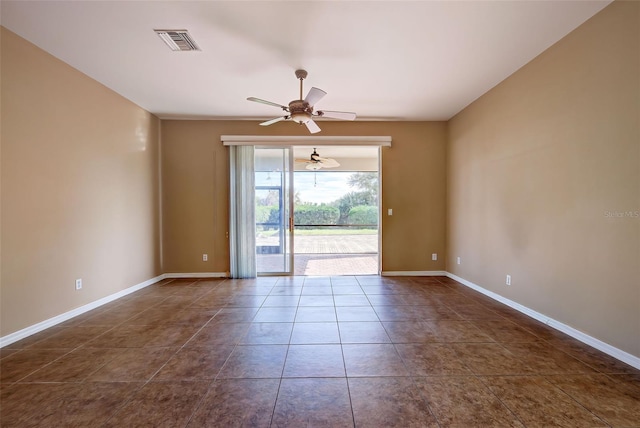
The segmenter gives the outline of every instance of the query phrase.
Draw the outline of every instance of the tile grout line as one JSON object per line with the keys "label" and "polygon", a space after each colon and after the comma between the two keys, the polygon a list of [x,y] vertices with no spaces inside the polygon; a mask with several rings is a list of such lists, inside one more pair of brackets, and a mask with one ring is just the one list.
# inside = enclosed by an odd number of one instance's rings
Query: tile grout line
{"label": "tile grout line", "polygon": [[538,376],[543,379],[543,381],[549,384],[556,389],[560,391],[568,397],[572,401],[580,407],[601,421],[609,427],[614,426],[602,417],[584,405],[577,399],[571,394],[560,387],[560,386],[556,385],[546,378],[548,377],[542,374]]}
{"label": "tile grout line", "polygon": [[[153,379],[169,362],[174,357],[183,349],[184,349],[189,342],[206,326],[214,319],[221,309],[219,309],[216,313],[193,334],[190,338],[186,340],[184,344],[165,361],[145,382],[142,382],[142,385],[134,391],[128,399],[106,420],[104,425],[108,424],[109,421],[115,417],[132,401],[134,396],[146,386],[151,383]],[[188,420],[187,425],[191,420],[191,419],[199,407],[201,402],[207,394],[213,381],[211,381],[209,386],[202,396]],[[216,287],[209,292],[211,292],[220,287],[225,281],[220,282]],[[198,279],[189,285],[199,282]],[[175,293],[167,297],[176,295]],[[169,281],[169,283],[162,285],[166,285],[173,281]],[[204,295],[199,297],[201,298],[205,296]]]}
{"label": "tile grout line", "polygon": [[[185,425],[188,426],[191,422],[194,416],[196,415],[205,399],[216,384],[219,379],[220,374],[238,345],[239,341],[234,344],[233,348],[225,360],[221,365],[213,379],[211,379],[207,388],[198,401]],[[222,309],[227,308],[229,303],[227,302],[224,306],[220,308],[212,318],[199,329],[197,333],[192,336],[183,346],[183,347],[199,333],[206,326],[210,324],[215,318],[215,317]],[[229,279],[225,279],[215,288],[219,288]],[[255,317],[255,313],[253,317],[249,323],[251,323]]]}
{"label": "tile grout line", "polygon": [[[338,330],[338,337],[340,344],[341,351],[343,362],[343,366],[345,373],[345,380],[347,387],[347,391],[349,399],[349,403],[351,411],[352,422],[354,427],[356,427],[355,412],[353,406],[353,402],[350,383],[346,365],[346,359],[344,353],[344,346],[340,324],[337,317],[337,312],[336,315],[336,322]],[[356,281],[359,283],[356,277]]]}
{"label": "tile grout line", "polygon": [[273,424],[273,419],[275,415],[275,412],[280,394],[283,378],[290,347],[291,345],[291,340],[295,326],[295,321],[296,319],[302,292],[304,289],[304,280],[303,285],[300,296],[298,296],[298,303],[293,319],[292,327],[291,332],[289,338],[289,342],[287,345],[287,353],[286,351],[281,374],[279,380],[274,402],[273,407],[271,412],[271,416],[269,424],[270,428]]}

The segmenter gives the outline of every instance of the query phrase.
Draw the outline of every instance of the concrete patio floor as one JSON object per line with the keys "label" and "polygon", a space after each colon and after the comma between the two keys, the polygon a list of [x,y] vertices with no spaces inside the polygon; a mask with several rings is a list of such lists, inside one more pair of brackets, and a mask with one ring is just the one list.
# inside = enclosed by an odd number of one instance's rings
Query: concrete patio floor
{"label": "concrete patio floor", "polygon": [[297,254],[364,254],[373,253],[377,254],[378,250],[378,235],[294,235],[294,252]]}
{"label": "concrete patio floor", "polygon": [[[324,276],[343,275],[373,275],[378,274],[378,235],[299,235],[294,237],[294,275],[320,275]],[[257,254],[259,272],[281,272],[284,268],[284,256],[280,254]]]}

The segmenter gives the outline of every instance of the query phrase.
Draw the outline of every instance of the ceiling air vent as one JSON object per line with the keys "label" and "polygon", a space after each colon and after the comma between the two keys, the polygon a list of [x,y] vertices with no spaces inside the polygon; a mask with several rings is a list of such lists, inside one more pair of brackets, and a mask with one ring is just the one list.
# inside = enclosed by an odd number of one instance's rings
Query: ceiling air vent
{"label": "ceiling air vent", "polygon": [[161,38],[170,49],[174,51],[199,51],[200,49],[195,42],[188,33],[187,30],[160,30],[156,29],[155,31],[157,35]]}

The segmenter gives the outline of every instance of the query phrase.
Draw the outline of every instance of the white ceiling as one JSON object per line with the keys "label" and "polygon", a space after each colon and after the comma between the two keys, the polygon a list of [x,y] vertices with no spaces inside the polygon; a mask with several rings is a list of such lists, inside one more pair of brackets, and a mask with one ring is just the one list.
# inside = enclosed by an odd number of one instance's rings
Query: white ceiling
{"label": "white ceiling", "polygon": [[[453,1],[128,1],[1,1],[2,25],[76,68],[161,118],[270,118],[280,115],[278,108],[245,101],[249,95],[283,104],[298,98],[298,83],[293,72],[299,67],[309,71],[304,93],[313,85],[329,92],[317,107],[329,110],[356,111],[359,119],[414,120],[446,120],[521,67],[607,5],[610,0]],[[171,52],[153,32],[154,28],[188,30],[203,51],[197,52]]]}

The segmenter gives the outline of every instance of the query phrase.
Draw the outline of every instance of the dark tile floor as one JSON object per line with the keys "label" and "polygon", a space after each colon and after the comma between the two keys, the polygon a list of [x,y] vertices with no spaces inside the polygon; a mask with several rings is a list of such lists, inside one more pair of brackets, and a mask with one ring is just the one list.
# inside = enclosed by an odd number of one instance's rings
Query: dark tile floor
{"label": "dark tile floor", "polygon": [[640,426],[640,372],[444,277],[406,278],[366,277],[321,277],[260,278],[252,280],[166,280],[4,348],[0,355],[0,426],[221,426],[242,426],[483,427],[498,426],[563,427]]}

